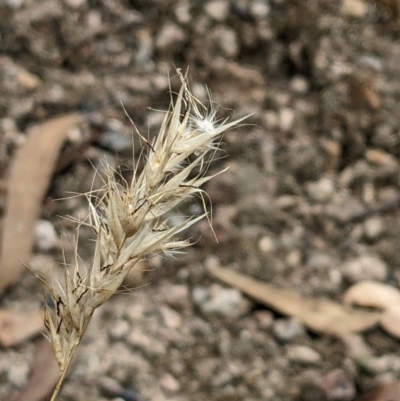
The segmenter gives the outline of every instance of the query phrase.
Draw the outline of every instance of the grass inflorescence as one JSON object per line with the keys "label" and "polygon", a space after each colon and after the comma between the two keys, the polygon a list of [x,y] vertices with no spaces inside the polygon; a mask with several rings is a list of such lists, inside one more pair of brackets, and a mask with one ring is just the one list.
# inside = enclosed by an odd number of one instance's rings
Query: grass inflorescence
{"label": "grass inflorescence", "polygon": [[140,172],[135,163],[131,182],[117,180],[115,172],[111,167],[106,167],[107,175],[104,187],[99,195],[88,194],[89,216],[85,223],[91,227],[95,235],[96,245],[91,265],[83,271],[79,266],[79,259],[76,253],[75,265],[65,271],[65,281],[55,284],[38,276],[53,301],[54,307],[45,306],[44,318],[54,350],[60,373],[60,377],[51,399],[55,400],[60,390],[77,347],[81,341],[95,310],[117,292],[127,275],[139,266],[138,262],[150,254],[159,253],[176,253],[189,246],[189,240],[176,240],[176,235],[206,216],[206,211],[199,216],[187,216],[179,225],[170,226],[166,214],[189,197],[197,195],[202,197],[201,185],[213,177],[207,175],[207,168],[219,145],[221,135],[226,131],[237,126],[244,118],[235,121],[217,120],[215,108],[207,109],[191,94],[186,78],[178,72],[181,80],[181,88],[174,103],[166,114],[158,135],[152,144],[137,132],[143,144],[143,168]]}

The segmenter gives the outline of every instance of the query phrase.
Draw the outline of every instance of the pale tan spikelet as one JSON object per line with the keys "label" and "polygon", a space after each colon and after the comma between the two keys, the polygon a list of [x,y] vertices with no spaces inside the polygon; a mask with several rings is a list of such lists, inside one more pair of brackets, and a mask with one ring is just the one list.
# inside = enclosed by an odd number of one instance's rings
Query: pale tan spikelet
{"label": "pale tan spikelet", "polygon": [[[95,309],[102,305],[117,291],[130,271],[138,267],[138,262],[150,254],[159,253],[173,254],[178,253],[190,245],[188,240],[178,240],[174,237],[207,215],[206,212],[198,217],[189,216],[176,226],[170,226],[166,214],[190,196],[197,195],[202,197],[202,189],[199,187],[214,176],[205,176],[210,160],[218,146],[214,140],[227,130],[239,125],[244,118],[231,122],[218,123],[215,109],[208,110],[191,94],[185,77],[178,71],[182,84],[176,100],[165,117],[158,136],[153,143],[148,143],[146,139],[138,133],[147,146],[147,153],[144,158],[143,170],[139,173],[138,166],[134,167],[132,182],[117,183],[115,172],[111,167],[106,168],[107,178],[102,190],[103,194],[98,196],[95,205],[91,203],[92,192],[87,195],[89,206],[89,218],[84,224],[91,226],[97,240],[91,266],[86,269],[80,269],[77,256],[72,269],[66,269],[64,282],[56,285],[38,277],[53,300],[54,308],[45,307],[45,322],[48,329],[60,370],[60,379],[50,401],[54,401],[61,387],[76,348],[84,335]],[[182,117],[183,102],[186,110]]]}

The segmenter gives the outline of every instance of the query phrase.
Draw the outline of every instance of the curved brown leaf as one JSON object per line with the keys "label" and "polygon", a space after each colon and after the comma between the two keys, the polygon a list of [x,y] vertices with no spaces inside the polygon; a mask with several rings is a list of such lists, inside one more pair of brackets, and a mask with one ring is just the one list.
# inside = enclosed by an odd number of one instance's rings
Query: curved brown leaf
{"label": "curved brown leaf", "polygon": [[343,299],[346,304],[354,304],[359,306],[372,307],[384,310],[383,311],[379,322],[382,328],[393,337],[400,338],[400,292],[396,287],[381,283],[369,281],[365,281],[356,284],[349,288],[344,295]]}
{"label": "curved brown leaf", "polygon": [[343,297],[343,301],[347,304],[354,304],[359,306],[372,307],[386,310],[400,306],[400,291],[394,287],[382,283],[370,281],[365,281],[354,284],[346,291]]}
{"label": "curved brown leaf", "polygon": [[9,347],[14,346],[39,333],[45,329],[43,319],[43,312],[40,310],[35,310],[28,313],[23,313],[13,310],[0,310],[0,344],[5,347]]}
{"label": "curved brown leaf", "polygon": [[370,328],[377,324],[380,318],[381,314],[367,311],[359,311],[324,298],[310,298],[302,297],[288,290],[278,289],[268,284],[253,279],[241,274],[219,267],[214,267],[209,270],[213,276],[234,287],[261,303],[282,313],[295,317],[302,322],[310,329],[316,332],[335,335],[340,335],[353,332],[359,332]]}
{"label": "curved brown leaf", "polygon": [[0,266],[0,295],[6,287],[18,280],[22,267],[22,263],[28,260],[34,240],[33,235],[33,226],[40,214],[42,201],[50,180],[61,146],[65,139],[70,128],[79,123],[82,119],[76,112],[44,122],[34,127],[28,136],[26,141],[17,151],[10,169],[7,188],[7,197],[5,217],[3,223],[3,227]]}
{"label": "curved brown leaf", "polygon": [[45,401],[55,386],[59,376],[59,370],[53,352],[51,343],[46,339],[42,339],[38,344],[30,378],[25,388],[21,392],[13,394],[7,401]]}

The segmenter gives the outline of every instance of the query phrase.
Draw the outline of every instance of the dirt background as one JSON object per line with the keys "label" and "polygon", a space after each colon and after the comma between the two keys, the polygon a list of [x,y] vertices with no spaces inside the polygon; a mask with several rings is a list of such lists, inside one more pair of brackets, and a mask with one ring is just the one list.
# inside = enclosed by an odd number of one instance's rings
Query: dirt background
{"label": "dirt background", "polygon": [[[399,341],[377,328],[347,339],[312,333],[297,321],[259,305],[213,279],[206,271],[206,266],[220,265],[304,295],[326,297],[339,301],[349,285],[367,279],[397,286],[400,279],[399,171],[400,87],[400,9],[397,0],[217,0],[211,1],[117,0],[0,0],[0,173],[4,184],[10,160],[31,126],[60,114],[77,110],[84,113],[88,127],[71,132],[60,157],[75,148],[74,156],[54,176],[45,199],[30,266],[59,268],[63,246],[69,259],[72,255],[70,241],[76,229],[60,216],[83,216],[87,208],[84,198],[76,197],[54,202],[72,192],[87,192],[93,183],[93,166],[100,170],[105,157],[114,166],[121,165],[129,178],[132,128],[120,102],[143,134],[154,135],[169,103],[169,75],[173,91],[178,87],[174,67],[188,69],[194,95],[207,102],[207,86],[223,117],[237,118],[252,113],[247,125],[225,135],[223,149],[211,172],[229,166],[229,170],[205,187],[212,201],[213,224],[218,244],[206,221],[184,233],[197,243],[179,259],[151,258],[144,266],[150,270],[139,289],[128,288],[98,311],[81,347],[78,358],[59,399],[65,401],[116,400],[301,401],[351,400],[378,384],[397,380],[400,375]],[[16,347],[0,349],[0,399],[4,399],[27,384],[37,338]],[[26,308],[41,302],[39,285],[25,272],[21,280],[1,297],[1,306]],[[91,233],[83,230],[80,252],[84,261],[91,260]],[[106,378],[127,391],[109,396],[102,390]],[[184,209],[198,214],[202,203],[194,201]],[[0,211],[4,214],[5,190],[0,195]]]}

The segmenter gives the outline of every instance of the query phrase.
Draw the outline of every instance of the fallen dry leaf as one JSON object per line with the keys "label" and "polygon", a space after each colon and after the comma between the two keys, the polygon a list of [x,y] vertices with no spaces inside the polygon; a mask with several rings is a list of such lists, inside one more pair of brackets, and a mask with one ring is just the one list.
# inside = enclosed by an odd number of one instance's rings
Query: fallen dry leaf
{"label": "fallen dry leaf", "polygon": [[54,355],[51,343],[46,339],[42,339],[37,347],[34,364],[30,378],[25,388],[20,392],[12,395],[7,401],[45,401],[55,386],[59,376],[59,370]]}
{"label": "fallen dry leaf", "polygon": [[26,141],[17,151],[11,166],[8,179],[6,209],[3,226],[0,267],[0,295],[6,287],[18,280],[22,269],[22,263],[28,260],[34,240],[33,235],[33,227],[40,214],[42,200],[47,189],[61,146],[67,135],[69,129],[80,122],[81,118],[76,112],[50,120],[34,127],[28,136]]}
{"label": "fallen dry leaf", "polygon": [[346,291],[343,297],[344,303],[351,305],[353,304],[358,306],[373,307],[386,310],[400,305],[400,291],[394,287],[374,281],[364,281],[355,284]]}
{"label": "fallen dry leaf", "polygon": [[400,382],[394,382],[396,383],[384,384],[365,394],[355,401],[398,401],[400,397]]}
{"label": "fallen dry leaf", "polygon": [[316,332],[334,335],[341,335],[353,332],[359,332],[370,328],[377,324],[381,315],[380,313],[359,311],[323,298],[308,298],[302,297],[288,290],[278,289],[268,284],[256,280],[230,270],[215,266],[208,270],[213,276],[230,285],[240,290],[257,301],[281,313],[295,317],[302,322],[310,329]]}
{"label": "fallen dry leaf", "polygon": [[384,312],[380,320],[380,324],[382,328],[383,329],[389,334],[396,338],[400,339],[400,307],[390,309]]}
{"label": "fallen dry leaf", "polygon": [[2,346],[7,347],[14,346],[39,333],[45,329],[43,321],[43,312],[38,310],[25,314],[16,311],[6,310],[0,310],[0,342]]}
{"label": "fallen dry leaf", "polygon": [[393,337],[400,338],[400,291],[396,288],[389,285],[370,281],[365,281],[356,284],[349,288],[344,295],[343,299],[346,304],[352,304],[360,306],[372,307],[384,310],[382,314],[379,322],[382,328]]}

